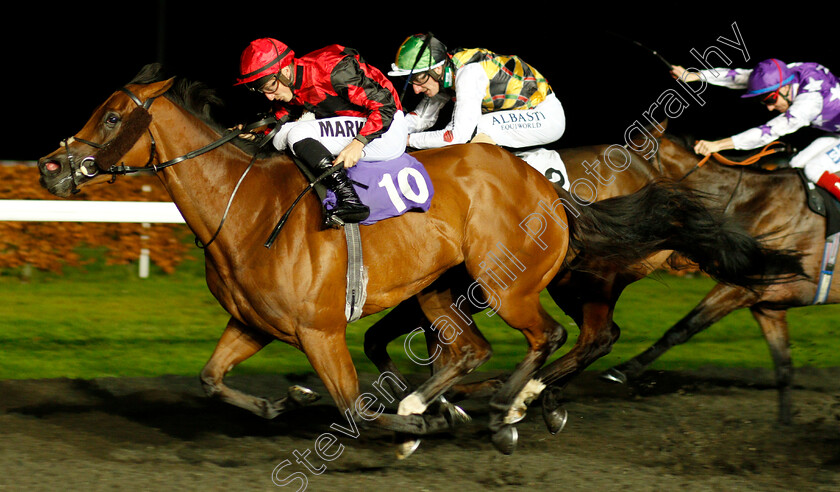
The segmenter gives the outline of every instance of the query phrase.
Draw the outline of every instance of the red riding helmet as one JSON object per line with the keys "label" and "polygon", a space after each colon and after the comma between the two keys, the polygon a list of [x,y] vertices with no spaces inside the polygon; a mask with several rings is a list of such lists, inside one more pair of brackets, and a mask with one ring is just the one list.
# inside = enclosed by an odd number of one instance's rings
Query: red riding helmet
{"label": "red riding helmet", "polygon": [[240,74],[235,85],[246,84],[251,90],[261,88],[270,77],[277,76],[282,68],[291,64],[294,58],[294,53],[287,45],[273,38],[261,38],[251,42],[247,48],[242,52],[240,59]]}

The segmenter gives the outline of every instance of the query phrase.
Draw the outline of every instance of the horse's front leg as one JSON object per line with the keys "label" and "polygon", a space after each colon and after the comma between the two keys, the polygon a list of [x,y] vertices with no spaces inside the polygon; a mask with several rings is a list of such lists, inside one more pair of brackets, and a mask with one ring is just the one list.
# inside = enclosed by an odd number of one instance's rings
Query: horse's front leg
{"label": "horse's front leg", "polygon": [[[392,414],[386,412],[385,404],[396,400],[393,396],[387,393],[381,385],[374,384],[374,391],[360,393],[358,377],[349,351],[346,344],[344,325],[339,330],[321,330],[312,328],[298,329],[297,333],[302,349],[313,368],[323,382],[339,409],[344,415],[351,427],[360,427],[366,423],[388,430],[406,434],[422,435],[450,429],[450,423],[445,415]],[[378,380],[396,379],[394,374],[384,373]]]}
{"label": "horse's front leg", "polygon": [[793,414],[791,396],[791,388],[793,373],[793,368],[787,322],[786,317],[787,309],[774,310],[760,305],[753,305],[750,309],[753,316],[758,322],[769,348],[775,367],[776,379],[779,395],[779,411],[778,418],[781,424],[791,424]]}
{"label": "horse's front leg", "polygon": [[[428,354],[443,354],[445,348],[438,339],[438,334],[432,326],[432,322],[421,307],[420,302],[428,297],[430,293],[440,293],[452,289],[460,291],[467,287],[471,281],[462,267],[456,267],[448,272],[424,292],[405,300],[395,307],[385,316],[369,328],[365,334],[364,351],[369,360],[374,363],[381,373],[389,373],[400,383],[399,387],[388,378],[391,389],[402,399],[413,391],[412,386],[399,370],[387,351],[387,345],[398,337],[411,333],[422,326],[425,334]],[[447,400],[456,401],[472,397],[488,396],[494,393],[503,382],[497,378],[493,378],[483,381],[453,385],[445,394]],[[471,316],[473,312],[472,305],[461,305],[462,316]],[[431,367],[432,372],[448,355],[440,355]],[[442,397],[439,401],[445,409],[449,409]]]}
{"label": "horse's front leg", "polygon": [[225,402],[247,410],[262,417],[270,419],[289,409],[299,407],[318,400],[320,396],[312,390],[299,386],[291,386],[286,397],[273,401],[244,393],[226,386],[223,381],[224,376],[237,365],[252,356],[273,340],[271,336],[249,328],[235,319],[231,318],[210,359],[201,372],[200,378],[204,391],[208,396],[218,398]]}
{"label": "horse's front leg", "polygon": [[672,347],[687,342],[690,338],[704,330],[735,310],[750,306],[756,302],[756,295],[745,289],[724,284],[717,284],[694,309],[667,330],[663,336],[643,352],[624,362],[607,370],[603,377],[612,381],[623,383],[642,374],[648,366]]}
{"label": "horse's front leg", "polygon": [[[387,345],[398,337],[408,334],[418,328],[423,328],[427,345],[427,354],[443,354],[446,347],[438,339],[438,334],[421,308],[417,296],[407,299],[393,309],[388,314],[371,326],[365,334],[364,349],[366,356],[381,372],[393,375],[395,381],[399,381],[399,386],[393,383],[391,378],[387,378],[392,390],[401,399],[407,396],[413,389],[411,384],[399,370],[387,351]],[[492,395],[503,384],[500,378],[491,378],[486,380],[454,385],[445,393],[446,399],[455,402],[468,398]],[[445,400],[441,400],[442,405],[446,406]],[[470,311],[464,315],[472,314]],[[432,371],[436,370],[434,365]]]}

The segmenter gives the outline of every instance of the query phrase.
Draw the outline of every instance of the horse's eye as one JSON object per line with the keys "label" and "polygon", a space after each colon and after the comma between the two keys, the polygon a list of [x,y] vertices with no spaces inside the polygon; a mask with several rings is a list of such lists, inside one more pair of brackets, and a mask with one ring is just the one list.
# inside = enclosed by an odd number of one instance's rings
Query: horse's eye
{"label": "horse's eye", "polygon": [[105,125],[109,128],[113,128],[120,122],[120,118],[119,114],[115,113],[108,113],[110,114],[106,115],[105,121]]}

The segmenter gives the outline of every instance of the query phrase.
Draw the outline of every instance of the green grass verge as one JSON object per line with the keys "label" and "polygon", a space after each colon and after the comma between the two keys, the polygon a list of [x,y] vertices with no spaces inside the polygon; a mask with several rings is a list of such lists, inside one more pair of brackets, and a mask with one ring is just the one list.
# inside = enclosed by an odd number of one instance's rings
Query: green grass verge
{"label": "green grass verge", "polygon": [[[86,378],[113,376],[197,375],[212,352],[228,318],[207,289],[203,275],[203,263],[198,252],[197,260],[184,263],[172,276],[153,270],[149,279],[139,279],[135,267],[107,267],[98,262],[81,269],[67,269],[63,275],[36,273],[24,283],[15,272],[0,273],[0,379],[52,378],[57,377]],[[715,283],[708,278],[686,278],[662,275],[637,282],[626,291],[617,307],[615,317],[623,332],[612,353],[595,363],[591,369],[603,369],[641,352],[697,303]],[[766,345],[750,312],[743,310],[733,313],[685,345],[674,348],[653,366],[664,369],[680,369],[712,365],[748,367],[772,367]],[[821,306],[789,311],[794,364],[822,367],[840,366],[836,322],[840,306]],[[509,370],[524,356],[524,337],[499,321],[498,317],[475,316],[482,331],[493,346],[494,357],[482,370]],[[277,341],[235,369],[234,373],[299,373],[312,371],[303,353]],[[348,345],[360,371],[376,370],[364,357],[362,343],[365,330],[382,315],[376,315],[351,324],[347,332]],[[406,372],[423,372],[427,369],[412,363],[405,354],[402,337],[389,346],[391,355]],[[569,342],[555,357],[571,347],[578,333],[573,323],[545,297],[544,304],[569,330]],[[421,343],[413,349],[419,354],[425,353]]]}

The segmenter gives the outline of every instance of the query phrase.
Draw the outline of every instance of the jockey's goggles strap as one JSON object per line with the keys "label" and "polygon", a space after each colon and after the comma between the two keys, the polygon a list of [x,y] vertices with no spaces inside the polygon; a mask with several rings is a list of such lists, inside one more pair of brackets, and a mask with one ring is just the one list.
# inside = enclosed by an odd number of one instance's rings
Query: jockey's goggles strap
{"label": "jockey's goggles strap", "polygon": [[399,99],[403,99],[408,87],[411,82],[412,75],[414,75],[417,66],[422,57],[424,51],[428,48],[429,50],[429,57],[434,61],[430,45],[431,41],[434,36],[431,32],[427,32],[424,40],[420,48],[412,66],[406,78],[402,92]]}

